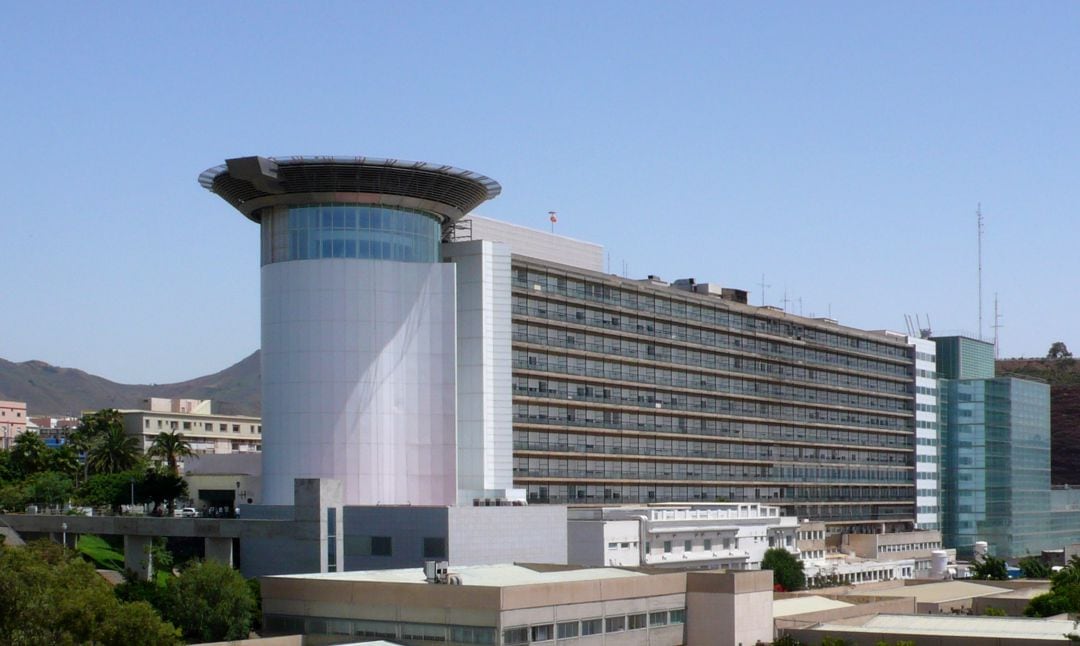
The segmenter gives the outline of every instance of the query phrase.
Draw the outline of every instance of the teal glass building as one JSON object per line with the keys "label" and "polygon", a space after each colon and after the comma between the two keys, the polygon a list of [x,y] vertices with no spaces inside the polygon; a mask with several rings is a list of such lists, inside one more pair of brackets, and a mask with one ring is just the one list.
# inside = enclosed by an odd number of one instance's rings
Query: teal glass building
{"label": "teal glass building", "polygon": [[1073,525],[1080,527],[1074,514],[1061,533],[1053,531],[1050,476],[1050,387],[1044,383],[1012,377],[996,377],[993,344],[964,336],[934,338],[937,348],[941,434],[942,539],[946,546],[955,547],[960,555],[970,556],[976,541],[986,541],[991,554],[1001,557],[1018,557],[1056,547],[1073,539]]}
{"label": "teal glass building", "polygon": [[976,541],[987,541],[991,554],[1002,557],[1038,554],[1041,549],[1060,546],[1051,538],[1049,385],[1011,377],[984,379],[943,379],[940,386],[942,429],[942,528],[944,545],[956,548],[961,555],[970,555]]}
{"label": "teal glass building", "polygon": [[962,336],[935,338],[937,369],[940,377],[951,379],[987,379],[996,377],[994,344]]}

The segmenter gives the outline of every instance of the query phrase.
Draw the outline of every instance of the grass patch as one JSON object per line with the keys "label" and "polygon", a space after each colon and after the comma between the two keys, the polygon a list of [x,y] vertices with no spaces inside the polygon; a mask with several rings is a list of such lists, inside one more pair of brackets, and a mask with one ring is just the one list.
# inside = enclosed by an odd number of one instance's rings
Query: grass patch
{"label": "grass patch", "polygon": [[111,546],[107,541],[100,537],[92,535],[81,535],[78,541],[77,551],[95,564],[97,568],[121,572],[125,570],[123,554]]}

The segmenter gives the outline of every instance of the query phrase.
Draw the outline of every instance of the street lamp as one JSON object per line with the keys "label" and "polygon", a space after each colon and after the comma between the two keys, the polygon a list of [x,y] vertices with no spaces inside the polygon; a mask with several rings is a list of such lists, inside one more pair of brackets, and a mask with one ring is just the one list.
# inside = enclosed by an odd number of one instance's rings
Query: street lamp
{"label": "street lamp", "polygon": [[135,504],[134,487],[134,479],[132,476],[130,479],[131,502],[131,507],[133,508]]}
{"label": "street lamp", "polygon": [[65,548],[67,547],[66,538],[66,532],[68,528],[67,522],[63,522],[61,526],[62,528],[62,536],[63,544]]}

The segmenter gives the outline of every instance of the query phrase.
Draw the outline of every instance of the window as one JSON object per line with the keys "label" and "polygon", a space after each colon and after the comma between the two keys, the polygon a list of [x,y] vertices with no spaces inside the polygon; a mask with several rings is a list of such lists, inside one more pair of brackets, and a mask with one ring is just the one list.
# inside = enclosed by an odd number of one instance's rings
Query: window
{"label": "window", "polygon": [[644,613],[627,616],[628,629],[631,630],[643,629],[647,627],[647,615]]}
{"label": "window", "polygon": [[669,614],[669,619],[671,624],[685,624],[686,616],[686,609],[678,609],[676,610],[671,610]]}
{"label": "window", "polygon": [[222,432],[226,432],[228,428],[228,425],[220,422],[219,427],[219,431]]}
{"label": "window", "polygon": [[554,628],[553,624],[543,624],[539,625],[535,625],[531,627],[531,641],[533,642],[548,641],[553,639],[554,633]]}
{"label": "window", "polygon": [[467,626],[450,626],[451,636],[450,640],[454,642],[471,644],[490,645],[494,644],[495,640],[495,631],[491,628]]}
{"label": "window", "polygon": [[424,558],[446,558],[446,541],[445,537],[425,537],[423,540],[423,552]]}
{"label": "window", "polygon": [[660,611],[658,612],[650,612],[648,616],[650,626],[663,626],[668,624],[668,611]]}
{"label": "window", "polygon": [[397,639],[396,625],[391,622],[370,621],[364,620],[358,620],[353,623],[356,636],[380,638]]}
{"label": "window", "polygon": [[370,552],[372,556],[392,556],[392,537],[382,536],[372,536],[370,545],[371,545]]}
{"label": "window", "polygon": [[704,539],[703,542],[703,547],[704,551],[711,551],[712,547],[712,543],[711,539]]}
{"label": "window", "polygon": [[183,429],[186,430],[191,430],[192,426],[191,422],[190,421],[187,421],[183,422]]}
{"label": "window", "polygon": [[600,634],[603,626],[601,618],[594,619],[584,620],[581,623],[581,635],[584,636]]}
{"label": "window", "polygon": [[401,623],[401,634],[403,640],[446,641],[446,627],[442,625],[411,623]]}
{"label": "window", "polygon": [[529,632],[527,627],[521,627],[503,630],[503,644],[506,645],[527,644],[529,640]]}
{"label": "window", "polygon": [[232,432],[237,433],[241,432],[240,431],[240,425],[238,424],[233,424],[232,427]]}
{"label": "window", "polygon": [[144,426],[145,428],[149,428],[150,426],[150,420],[146,418]]}
{"label": "window", "polygon": [[690,540],[685,540],[684,543],[684,552],[691,552],[692,550],[692,541]]}
{"label": "window", "polygon": [[579,633],[579,625],[577,621],[573,621],[571,622],[565,622],[557,624],[557,638],[560,639],[576,638]]}
{"label": "window", "polygon": [[670,554],[672,550],[672,542],[670,541],[664,541],[663,546],[663,550],[665,554]]}
{"label": "window", "polygon": [[618,616],[614,617],[609,617],[605,619],[605,632],[608,633],[620,632],[625,630],[625,622],[626,618],[623,616]]}

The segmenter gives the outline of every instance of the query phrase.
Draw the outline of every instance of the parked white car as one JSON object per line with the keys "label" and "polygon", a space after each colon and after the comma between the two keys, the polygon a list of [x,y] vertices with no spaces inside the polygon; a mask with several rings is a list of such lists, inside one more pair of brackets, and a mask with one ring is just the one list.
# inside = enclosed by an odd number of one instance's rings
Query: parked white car
{"label": "parked white car", "polygon": [[194,518],[199,516],[199,513],[197,509],[189,507],[181,509],[180,515],[185,518]]}

